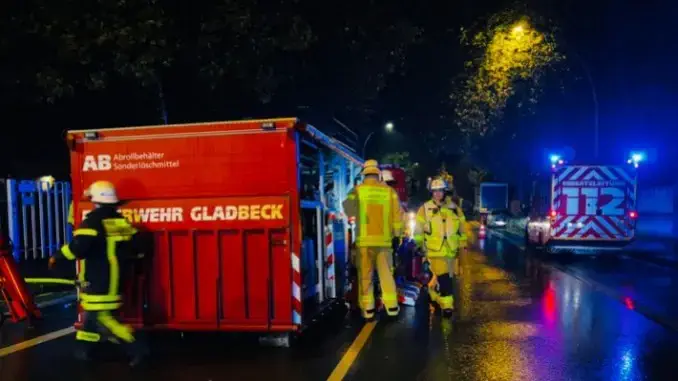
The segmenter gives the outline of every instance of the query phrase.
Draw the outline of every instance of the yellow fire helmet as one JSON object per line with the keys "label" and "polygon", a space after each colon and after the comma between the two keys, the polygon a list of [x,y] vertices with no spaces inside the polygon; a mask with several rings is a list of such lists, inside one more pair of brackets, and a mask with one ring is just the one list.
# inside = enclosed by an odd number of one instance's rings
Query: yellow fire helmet
{"label": "yellow fire helmet", "polygon": [[441,177],[448,185],[449,187],[453,182],[453,176],[450,174],[446,172],[444,172]]}
{"label": "yellow fire helmet", "polygon": [[369,159],[371,160],[366,160],[363,165],[363,169],[362,174],[365,175],[380,175],[380,171],[378,167],[378,162],[373,159]]}

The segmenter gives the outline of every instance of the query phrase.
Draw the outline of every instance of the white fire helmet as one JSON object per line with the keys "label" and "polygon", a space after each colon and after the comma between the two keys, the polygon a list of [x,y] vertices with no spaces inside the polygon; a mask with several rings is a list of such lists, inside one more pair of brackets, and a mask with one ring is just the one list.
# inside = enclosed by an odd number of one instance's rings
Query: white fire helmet
{"label": "white fire helmet", "polygon": [[445,190],[447,189],[447,185],[445,181],[444,180],[439,178],[436,178],[431,181],[429,185],[429,191]]}
{"label": "white fire helmet", "polygon": [[383,170],[381,171],[382,181],[385,182],[391,182],[395,181],[395,180],[391,171],[389,170]]}
{"label": "white fire helmet", "polygon": [[119,201],[114,185],[110,182],[106,181],[95,181],[85,192],[85,196],[89,198],[93,203],[98,204],[117,204]]}
{"label": "white fire helmet", "polygon": [[48,176],[43,176],[38,179],[39,186],[42,191],[46,192],[53,188],[55,182],[55,178],[52,176],[46,175]]}

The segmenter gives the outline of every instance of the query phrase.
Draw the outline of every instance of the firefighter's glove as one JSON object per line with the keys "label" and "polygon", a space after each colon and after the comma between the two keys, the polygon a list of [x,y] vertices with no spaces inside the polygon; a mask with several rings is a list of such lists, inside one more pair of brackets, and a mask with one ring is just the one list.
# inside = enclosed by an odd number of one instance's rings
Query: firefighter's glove
{"label": "firefighter's glove", "polygon": [[49,270],[53,270],[56,268],[57,262],[57,258],[55,255],[51,255],[48,261],[48,268]]}
{"label": "firefighter's glove", "polygon": [[76,287],[80,288],[81,290],[84,289],[88,288],[90,284],[90,282],[77,280],[75,282]]}
{"label": "firefighter's glove", "polygon": [[423,233],[427,235],[430,235],[432,231],[430,222],[425,222],[422,228]]}
{"label": "firefighter's glove", "polygon": [[401,241],[400,237],[393,237],[392,242],[392,248],[395,252],[396,251],[399,249]]}

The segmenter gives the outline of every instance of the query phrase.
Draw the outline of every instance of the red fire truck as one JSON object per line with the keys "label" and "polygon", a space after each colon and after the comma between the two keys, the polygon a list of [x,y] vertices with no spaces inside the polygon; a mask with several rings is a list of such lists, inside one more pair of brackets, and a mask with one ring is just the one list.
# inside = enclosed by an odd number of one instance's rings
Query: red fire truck
{"label": "red fire truck", "polygon": [[407,176],[405,170],[401,168],[397,165],[391,164],[381,164],[380,167],[381,170],[386,170],[390,171],[395,181],[394,189],[395,189],[397,193],[402,204],[406,206],[408,201]]}
{"label": "red fire truck", "polygon": [[350,190],[363,162],[357,155],[317,129],[294,118],[70,131],[67,136],[70,149],[76,225],[93,206],[79,197],[88,185],[98,180],[113,181],[124,203],[120,211],[149,237],[151,254],[143,267],[125,277],[123,319],[136,327],[179,330],[289,332],[300,331],[320,313],[345,308],[347,249],[347,224],[340,205]]}

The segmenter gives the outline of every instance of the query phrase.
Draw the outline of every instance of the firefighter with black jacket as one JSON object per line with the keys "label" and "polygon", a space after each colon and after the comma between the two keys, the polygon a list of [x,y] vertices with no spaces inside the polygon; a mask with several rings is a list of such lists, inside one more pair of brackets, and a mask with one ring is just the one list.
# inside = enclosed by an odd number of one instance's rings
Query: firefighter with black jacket
{"label": "firefighter with black jacket", "polygon": [[91,348],[97,343],[107,340],[124,345],[131,358],[130,365],[134,366],[141,362],[145,354],[142,347],[136,340],[132,328],[119,322],[113,314],[123,306],[120,291],[120,270],[126,261],[136,256],[135,243],[137,230],[116,210],[120,203],[112,183],[105,181],[97,181],[90,186],[85,194],[95,206],[74,232],[72,241],[62,247],[60,251],[51,257],[49,262],[50,268],[54,268],[58,259],[80,260],[80,271],[78,275],[81,289],[80,302],[84,315],[83,327],[76,334],[76,340],[79,344],[75,356],[82,360],[89,360]]}

